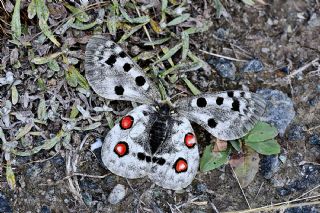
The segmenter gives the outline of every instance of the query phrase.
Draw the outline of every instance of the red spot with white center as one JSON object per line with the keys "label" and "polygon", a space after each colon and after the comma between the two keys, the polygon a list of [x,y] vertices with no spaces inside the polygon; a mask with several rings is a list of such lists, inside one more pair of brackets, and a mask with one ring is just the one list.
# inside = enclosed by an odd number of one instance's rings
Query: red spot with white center
{"label": "red spot with white center", "polygon": [[134,120],[132,116],[126,116],[122,118],[120,122],[120,127],[125,130],[131,128],[133,124]]}
{"label": "red spot with white center", "polygon": [[114,151],[119,157],[123,157],[124,155],[128,154],[129,149],[128,148],[128,144],[125,142],[121,142],[117,143],[114,149]]}
{"label": "red spot with white center", "polygon": [[175,166],[175,170],[177,173],[186,172],[188,168],[188,166],[187,161],[181,158],[180,158],[176,161]]}
{"label": "red spot with white center", "polygon": [[189,148],[193,148],[194,147],[196,143],[196,139],[194,134],[190,133],[187,133],[185,136],[184,141],[185,145]]}

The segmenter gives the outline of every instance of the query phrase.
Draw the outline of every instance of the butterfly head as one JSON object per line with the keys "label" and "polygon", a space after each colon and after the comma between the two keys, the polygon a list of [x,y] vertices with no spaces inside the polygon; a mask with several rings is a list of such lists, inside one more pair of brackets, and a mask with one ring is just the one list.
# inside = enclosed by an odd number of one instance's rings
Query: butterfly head
{"label": "butterfly head", "polygon": [[159,114],[166,115],[168,116],[174,113],[173,107],[168,103],[166,101],[165,103],[161,103],[156,106],[156,110],[157,110]]}

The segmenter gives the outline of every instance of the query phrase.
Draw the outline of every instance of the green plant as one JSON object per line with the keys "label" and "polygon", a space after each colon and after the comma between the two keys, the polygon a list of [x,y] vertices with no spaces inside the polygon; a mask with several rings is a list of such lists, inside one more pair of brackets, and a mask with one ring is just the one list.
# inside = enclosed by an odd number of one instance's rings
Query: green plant
{"label": "green plant", "polygon": [[210,145],[206,147],[200,162],[200,171],[204,172],[212,170],[217,168],[227,163],[229,159],[229,156],[232,151],[231,146],[235,150],[239,152],[243,152],[245,157],[246,152],[243,150],[248,150],[248,148],[252,149],[257,153],[265,155],[271,155],[280,153],[280,146],[275,138],[279,134],[276,128],[264,122],[258,122],[252,130],[244,137],[235,141],[231,141],[226,150],[219,152],[212,151],[214,145]]}

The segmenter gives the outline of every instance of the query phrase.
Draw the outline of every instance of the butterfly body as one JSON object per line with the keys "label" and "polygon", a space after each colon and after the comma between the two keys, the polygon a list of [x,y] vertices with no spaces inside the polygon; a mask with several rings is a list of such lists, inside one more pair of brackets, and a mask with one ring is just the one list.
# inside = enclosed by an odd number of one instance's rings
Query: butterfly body
{"label": "butterfly body", "polygon": [[182,98],[173,103],[164,102],[160,100],[160,95],[155,84],[148,78],[140,67],[115,43],[101,36],[94,36],[87,45],[85,66],[87,79],[94,91],[101,96],[113,100],[124,100],[137,102],[142,104],[131,111],[120,120],[108,133],[103,144],[101,154],[103,164],[112,172],[120,176],[133,179],[147,177],[158,185],[168,189],[178,190],[187,187],[193,180],[197,172],[199,164],[199,155],[196,137],[192,128],[190,121],[197,123],[213,135],[224,140],[232,140],[244,136],[254,125],[264,111],[265,103],[259,96],[253,93],[241,91],[232,91],[213,93],[206,93],[191,97]]}

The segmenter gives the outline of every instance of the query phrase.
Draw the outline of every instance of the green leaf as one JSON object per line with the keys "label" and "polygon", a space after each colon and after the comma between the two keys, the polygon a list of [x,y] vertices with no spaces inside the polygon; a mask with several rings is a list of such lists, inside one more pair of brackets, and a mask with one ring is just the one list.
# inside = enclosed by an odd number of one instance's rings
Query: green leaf
{"label": "green leaf", "polygon": [[124,8],[121,7],[119,8],[122,15],[129,23],[146,23],[150,21],[150,20],[149,16],[143,16],[135,18],[132,18],[129,16]]}
{"label": "green leaf", "polygon": [[76,104],[74,104],[71,109],[70,116],[70,118],[74,119],[75,118],[76,118],[79,113],[79,111],[77,107],[76,108]]}
{"label": "green leaf", "polygon": [[160,62],[166,60],[170,59],[173,55],[177,53],[178,50],[182,47],[182,43],[177,44],[175,47],[172,48],[167,52],[158,60],[155,62],[153,63],[155,64]]}
{"label": "green leaf", "polygon": [[179,70],[188,71],[196,70],[202,67],[202,62],[196,61],[194,62],[185,62],[177,64],[174,66],[166,70],[159,74],[159,78],[160,77],[162,78],[171,73],[181,71]]}
{"label": "green leaf", "polygon": [[241,145],[239,140],[231,140],[230,142],[233,148],[239,152],[240,150],[241,152]]}
{"label": "green leaf", "polygon": [[48,67],[52,70],[58,72],[60,69],[58,62],[55,60],[50,60],[48,63]]}
{"label": "green leaf", "polygon": [[185,77],[182,78],[189,88],[193,94],[193,95],[197,95],[201,94],[201,91],[195,87],[192,83],[193,82],[191,82]]}
{"label": "green leaf", "polygon": [[248,186],[254,179],[255,176],[259,169],[259,163],[260,159],[258,154],[251,149],[249,148],[248,147],[245,151],[245,154],[243,158],[241,163],[235,167],[234,171],[238,179],[240,184],[243,188]]}
{"label": "green leaf", "polygon": [[267,123],[263,122],[258,122],[255,126],[249,133],[245,138],[245,141],[248,142],[259,142],[267,140],[272,139],[278,135],[278,132],[276,128]]}
{"label": "green leaf", "polygon": [[162,44],[171,39],[171,37],[166,37],[168,38],[165,38],[153,41],[146,42],[145,41],[144,46],[149,46],[158,45]]}
{"label": "green leaf", "polygon": [[89,90],[90,88],[90,87],[86,79],[82,74],[81,76],[81,74],[76,68],[75,72],[77,79],[78,82],[80,86],[86,90]]}
{"label": "green leaf", "polygon": [[48,20],[49,16],[49,11],[45,3],[45,0],[35,0],[36,6],[36,10],[37,16],[39,20],[42,20],[46,22]]}
{"label": "green leaf", "polygon": [[72,87],[76,87],[78,84],[83,88],[87,90],[91,89],[87,81],[79,72],[74,66],[71,65],[67,68],[69,69],[65,72],[66,76],[67,83]]}
{"label": "green leaf", "polygon": [[80,30],[87,30],[97,25],[97,23],[98,22],[94,21],[91,23],[84,23],[86,24],[77,21],[77,22],[71,24],[70,26],[75,29]]}
{"label": "green leaf", "polygon": [[31,62],[38,65],[45,64],[51,61],[56,58],[62,54],[62,52],[58,52],[42,57],[37,57],[32,59]]}
{"label": "green leaf", "polygon": [[99,127],[100,125],[101,127],[101,122],[95,122],[97,123],[93,123],[87,126],[81,127],[76,127],[73,129],[80,131],[87,131],[95,129]]}
{"label": "green leaf", "polygon": [[45,20],[41,19],[39,19],[39,26],[45,36],[51,40],[57,47],[60,47],[61,45],[56,39],[46,22]]}
{"label": "green leaf", "polygon": [[45,91],[47,89],[44,79],[40,78],[38,79],[37,80],[37,86],[38,86],[40,90]]}
{"label": "green leaf", "polygon": [[72,67],[68,67],[70,68],[66,71],[65,72],[66,82],[67,80],[68,85],[70,85],[72,87],[77,87],[78,83],[77,78],[73,71]]}
{"label": "green leaf", "polygon": [[190,14],[188,13],[184,14],[182,14],[182,15],[174,19],[165,25],[168,26],[172,26],[180,24],[187,20],[190,16]]}
{"label": "green leaf", "polygon": [[46,140],[45,140],[42,142],[43,144],[32,149],[28,151],[18,151],[14,150],[13,152],[15,155],[22,156],[30,156],[37,153],[42,150],[48,150],[55,146],[64,136],[65,134],[63,130],[60,130],[58,134],[54,137],[50,139]]}
{"label": "green leaf", "polygon": [[242,0],[242,2],[248,5],[252,6],[256,3],[252,0]]}
{"label": "green leaf", "polygon": [[31,122],[27,124],[23,127],[19,129],[15,137],[15,140],[19,140],[21,138],[29,132],[30,132],[32,128],[32,127],[35,125]]}
{"label": "green leaf", "polygon": [[19,96],[17,89],[15,85],[14,84],[11,88],[11,92],[12,104],[14,105],[18,102]]}
{"label": "green leaf", "polygon": [[213,145],[210,145],[205,148],[203,155],[200,160],[200,171],[202,172],[206,172],[217,168],[227,163],[230,152],[231,149],[229,147],[226,151],[218,152],[213,152]]}
{"label": "green leaf", "polygon": [[64,6],[67,7],[76,18],[78,21],[83,22],[88,22],[90,20],[90,16],[85,13],[82,9],[75,7],[67,3],[64,3]]}
{"label": "green leaf", "polygon": [[1,138],[0,143],[6,143],[7,142],[2,128],[0,126],[0,140]]}
{"label": "green leaf", "polygon": [[36,6],[36,10],[37,16],[39,20],[39,26],[44,35],[52,41],[56,46],[60,47],[60,44],[56,39],[50,29],[48,25],[47,26],[47,21],[49,17],[49,11],[45,3],[45,0],[35,0]]}
{"label": "green leaf", "polygon": [[185,60],[189,51],[189,34],[188,34],[184,32],[182,32],[182,45],[183,43],[182,48],[182,60]]}
{"label": "green leaf", "polygon": [[201,27],[191,27],[184,31],[186,33],[190,35],[191,34],[202,32],[204,32],[208,30],[212,25],[212,22],[208,21],[204,23],[203,24]]}
{"label": "green leaf", "polygon": [[280,153],[280,150],[281,148],[277,141],[275,139],[271,139],[269,140],[257,142],[245,142],[245,144],[253,149],[257,152],[264,155],[271,155]]}
{"label": "green leaf", "polygon": [[127,39],[133,34],[143,27],[146,23],[141,24],[134,27],[128,32],[125,33],[121,38],[118,43],[121,43]]}
{"label": "green leaf", "polygon": [[34,17],[36,14],[36,5],[35,1],[37,0],[31,0],[30,5],[29,3],[27,11],[28,13],[28,18],[30,19],[34,18]]}
{"label": "green leaf", "polygon": [[39,105],[37,111],[37,118],[40,120],[46,120],[47,116],[46,108],[46,104],[44,99],[40,99]]}
{"label": "green leaf", "polygon": [[13,40],[20,39],[21,35],[21,28],[20,11],[20,6],[21,0],[16,0],[16,1],[13,14],[12,17],[11,25],[11,29],[13,33]]}
{"label": "green leaf", "polygon": [[7,161],[6,170],[6,179],[9,186],[12,190],[15,189],[16,185],[16,182],[14,173],[11,166],[11,163]]}
{"label": "green leaf", "polygon": [[118,21],[116,17],[114,16],[108,16],[107,21],[107,27],[109,31],[110,34],[112,35],[116,35],[117,27],[117,23]]}
{"label": "green leaf", "polygon": [[221,0],[214,0],[214,7],[216,10],[216,17],[219,18],[221,17],[223,5],[222,4],[220,1]]}

